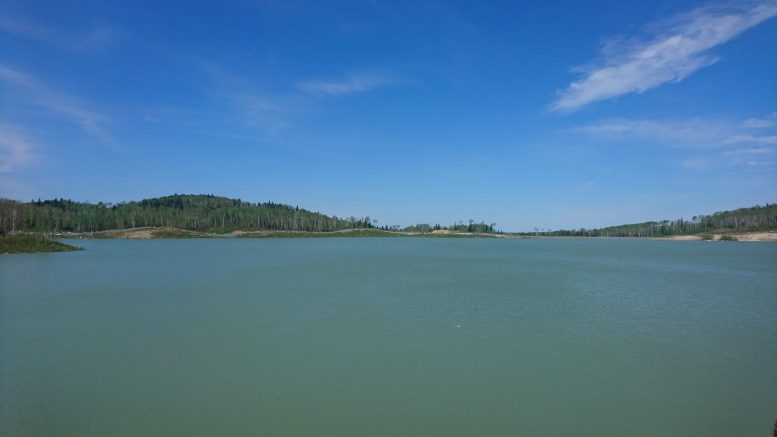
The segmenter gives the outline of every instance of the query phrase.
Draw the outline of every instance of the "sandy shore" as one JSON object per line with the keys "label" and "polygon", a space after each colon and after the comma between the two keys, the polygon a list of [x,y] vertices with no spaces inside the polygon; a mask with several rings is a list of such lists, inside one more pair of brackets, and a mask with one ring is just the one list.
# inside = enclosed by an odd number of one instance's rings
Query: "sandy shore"
{"label": "sandy shore", "polygon": [[765,232],[763,233],[753,233],[738,235],[734,235],[734,239],[735,237],[739,241],[777,241],[777,232]]}
{"label": "sandy shore", "polygon": [[[729,235],[737,241],[750,242],[773,242],[777,241],[777,232],[761,232],[757,233],[735,234],[724,234]],[[655,238],[659,240],[694,241],[702,240],[702,235],[685,235],[683,236],[678,236]],[[712,234],[712,241],[720,241],[723,234]]]}
{"label": "sandy shore", "polygon": [[58,238],[95,238],[99,239],[103,238],[112,239],[141,239],[164,238],[174,238],[197,237],[218,236],[200,232],[164,227],[144,227],[140,228],[133,228],[80,233],[76,232],[66,232],[52,234]]}

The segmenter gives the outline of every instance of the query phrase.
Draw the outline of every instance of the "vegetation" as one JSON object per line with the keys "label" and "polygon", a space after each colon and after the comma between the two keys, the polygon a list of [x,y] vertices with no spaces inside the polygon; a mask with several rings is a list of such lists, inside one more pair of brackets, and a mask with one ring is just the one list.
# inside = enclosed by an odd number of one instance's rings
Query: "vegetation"
{"label": "vegetation", "polygon": [[418,224],[400,229],[404,232],[421,233],[428,233],[439,230],[447,230],[452,232],[483,233],[496,233],[496,223],[487,224],[483,222],[477,223],[474,220],[470,219],[466,225],[462,220],[449,226],[445,227],[438,224],[433,226],[426,224]]}
{"label": "vegetation", "polygon": [[0,200],[0,228],[9,232],[22,231],[49,232],[90,232],[141,227],[163,227],[205,232],[226,233],[236,230],[267,230],[324,232],[348,229],[361,229],[374,227],[370,218],[344,218],[332,217],[291,206],[272,202],[254,203],[210,195],[177,195],[116,204],[75,202],[70,200],[58,199],[23,203],[10,200]]}
{"label": "vegetation", "polygon": [[[125,236],[117,230],[151,228],[149,236],[155,238],[190,238],[205,237],[209,234],[225,234],[235,231],[245,231],[244,237],[256,238],[273,237],[292,238],[306,236],[397,236],[410,234],[422,236],[451,236],[497,234],[496,224],[477,223],[470,219],[467,223],[460,221],[448,226],[421,224],[401,228],[397,226],[377,226],[377,222],[368,218],[341,218],[273,202],[254,203],[210,195],[176,195],[115,204],[101,202],[96,204],[57,199],[25,203],[0,198],[0,233],[34,232],[43,234],[64,232],[91,233],[96,237],[113,238]],[[713,239],[712,234],[723,234],[722,240],[737,239],[728,234],[751,232],[777,231],[777,204],[766,205],[696,216],[689,220],[684,219],[655,221],[593,229],[566,230],[525,232],[516,235],[616,237],[662,237],[684,235],[701,235],[701,239]]]}
{"label": "vegetation", "polygon": [[[521,234],[526,235],[573,236],[614,237],[661,237],[683,235],[702,235],[702,239],[712,239],[711,233],[722,233],[726,234],[735,233],[777,231],[777,204],[768,204],[764,206],[757,206],[729,211],[717,212],[711,215],[703,215],[695,216],[689,221],[681,218],[673,221],[665,220],[660,222],[652,221],[643,223],[622,225],[597,229],[590,229],[547,231]],[[735,239],[729,235],[729,239]]]}
{"label": "vegetation", "polygon": [[19,234],[14,235],[0,235],[0,253],[21,253],[44,252],[62,252],[80,250],[80,248],[75,247],[61,243],[48,239],[41,235]]}
{"label": "vegetation", "polygon": [[[284,232],[289,235],[262,235],[275,237],[282,236],[296,237],[298,232],[313,233],[328,233],[354,229],[363,231],[333,236],[397,236],[390,232],[431,233],[435,230],[449,230],[453,232],[495,233],[495,224],[476,223],[470,219],[468,224],[459,222],[447,227],[437,225],[421,224],[404,228],[384,226],[378,228],[370,217],[359,218],[353,217],[341,218],[273,202],[254,203],[210,195],[176,195],[114,204],[100,202],[96,204],[60,199],[32,201],[25,203],[0,198],[0,231],[15,232],[48,232],[101,233],[93,236],[108,238],[121,236],[102,232],[125,229],[144,228],[160,228],[151,232],[151,236],[157,238],[187,238],[204,236],[196,232],[224,234],[239,230],[249,232],[265,231]],[[382,231],[387,233],[371,233],[366,231]]]}
{"label": "vegetation", "polygon": [[155,238],[202,238],[202,235],[190,232],[177,229],[158,229],[151,231],[151,236]]}

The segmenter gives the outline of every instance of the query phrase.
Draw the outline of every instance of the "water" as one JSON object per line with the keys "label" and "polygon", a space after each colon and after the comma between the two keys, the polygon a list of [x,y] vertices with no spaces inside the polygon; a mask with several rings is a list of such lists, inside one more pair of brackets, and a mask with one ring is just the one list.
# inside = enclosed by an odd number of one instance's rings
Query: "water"
{"label": "water", "polygon": [[714,436],[769,435],[777,412],[777,244],[615,240],[353,239],[78,241],[87,251],[61,254],[0,255],[0,435],[613,435],[617,436],[696,435]]}

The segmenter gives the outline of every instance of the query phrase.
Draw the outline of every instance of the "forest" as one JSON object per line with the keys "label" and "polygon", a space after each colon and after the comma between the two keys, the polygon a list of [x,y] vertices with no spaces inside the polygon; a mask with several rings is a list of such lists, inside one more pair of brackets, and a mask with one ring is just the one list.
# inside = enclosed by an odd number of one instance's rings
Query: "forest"
{"label": "forest", "polygon": [[223,233],[240,230],[316,231],[321,232],[351,229],[373,228],[373,223],[369,217],[359,218],[354,217],[340,218],[274,202],[254,203],[211,195],[175,195],[113,204],[100,202],[96,204],[57,199],[25,203],[4,199],[0,200],[0,232],[24,231],[45,232],[88,232],[143,227],[167,227],[206,232]]}
{"label": "forest", "polygon": [[212,195],[174,195],[115,204],[99,202],[95,204],[62,199],[42,200],[27,202],[0,199],[0,233],[29,232],[42,232],[46,233],[69,232],[79,233],[145,227],[163,227],[213,233],[226,233],[237,230],[246,231],[281,231],[330,232],[349,229],[377,229],[396,232],[427,233],[442,229],[458,232],[483,233],[494,233],[496,224],[476,223],[472,219],[467,223],[460,221],[448,226],[421,224],[405,227],[385,225],[378,227],[377,222],[369,217],[362,218],[329,216],[284,204],[273,202],[254,203]]}
{"label": "forest", "polygon": [[[60,232],[92,232],[143,227],[164,227],[211,233],[226,233],[237,230],[248,231],[283,231],[328,232],[350,229],[376,229],[426,234],[438,230],[474,233],[502,233],[496,229],[496,223],[456,222],[448,226],[421,224],[404,227],[383,225],[378,228],[377,221],[367,217],[362,218],[329,216],[297,207],[273,202],[252,202],[211,195],[175,195],[120,203],[88,203],[62,199],[42,200],[28,202],[0,199],[0,233],[29,232],[55,233]],[[777,204],[766,205],[695,216],[688,220],[683,219],[655,221],[593,229],[559,230],[538,230],[513,234],[523,236],[656,237],[713,233],[735,233],[777,230]]]}
{"label": "forest", "polygon": [[675,220],[651,221],[642,223],[621,225],[596,229],[560,230],[537,230],[520,234],[525,235],[568,236],[601,237],[659,237],[685,235],[694,235],[710,233],[731,233],[777,231],[777,204],[768,204],[764,206],[757,206],[729,211],[716,212],[710,215],[697,215],[688,220],[680,218]]}
{"label": "forest", "polygon": [[485,233],[498,233],[499,231],[495,228],[496,223],[487,224],[484,222],[477,223],[471,219],[466,223],[460,221],[448,226],[441,226],[439,223],[433,226],[429,224],[419,224],[408,226],[403,228],[395,227],[396,230],[400,230],[404,232],[419,233],[428,233],[440,230],[448,230],[452,232]]}

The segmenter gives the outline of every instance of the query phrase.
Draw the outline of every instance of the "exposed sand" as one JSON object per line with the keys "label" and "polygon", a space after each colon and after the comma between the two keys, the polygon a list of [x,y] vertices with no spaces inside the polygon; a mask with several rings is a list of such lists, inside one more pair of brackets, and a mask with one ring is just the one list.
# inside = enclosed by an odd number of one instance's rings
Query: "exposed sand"
{"label": "exposed sand", "polygon": [[117,232],[117,237],[121,238],[130,239],[148,239],[153,238],[152,232],[156,229],[144,228],[146,229],[142,229],[132,230],[121,232]]}
{"label": "exposed sand", "polygon": [[765,232],[763,233],[753,233],[738,235],[734,235],[734,238],[737,238],[738,241],[777,241],[777,232]]}
{"label": "exposed sand", "polygon": [[80,233],[70,232],[55,234],[60,237],[69,238],[105,238],[128,239],[145,239],[160,238],[164,233],[179,234],[182,236],[191,235],[206,235],[198,232],[166,227],[143,227],[139,228],[133,228]]}
{"label": "exposed sand", "polygon": [[[758,233],[732,234],[726,234],[738,241],[749,242],[773,242],[777,241],[777,232],[762,232]],[[702,240],[701,235],[686,235],[682,236],[677,236],[656,238],[660,240],[676,240],[689,241]],[[712,241],[720,241],[723,234],[712,234]]]}

